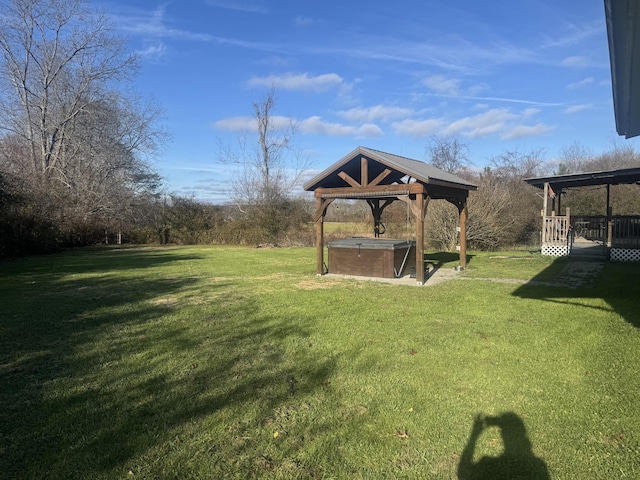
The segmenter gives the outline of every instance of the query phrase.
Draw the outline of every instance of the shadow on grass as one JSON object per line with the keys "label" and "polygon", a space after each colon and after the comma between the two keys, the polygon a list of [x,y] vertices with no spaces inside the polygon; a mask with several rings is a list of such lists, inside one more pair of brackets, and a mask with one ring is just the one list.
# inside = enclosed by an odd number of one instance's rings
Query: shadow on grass
{"label": "shadow on grass", "polygon": [[597,298],[605,300],[610,307],[630,324],[640,329],[640,311],[637,307],[638,303],[638,279],[640,275],[640,262],[610,262],[591,257],[559,257],[547,268],[527,283],[517,289],[514,293],[517,297],[543,300],[552,303],[573,304],[584,298]]}
{"label": "shadow on grass", "polygon": [[[425,253],[424,258],[425,268],[429,275],[433,275],[441,268],[456,268],[460,263],[460,257],[459,253],[447,252],[436,252],[432,253]],[[467,264],[472,261],[473,255],[467,254]]]}
{"label": "shadow on grass", "polygon": [[196,255],[177,254],[171,251],[174,247],[161,248],[157,247],[152,248],[142,247],[122,246],[124,247],[101,247],[72,250],[66,252],[41,256],[24,257],[12,259],[0,259],[0,269],[9,273],[13,272],[18,273],[28,270],[29,274],[37,274],[41,280],[72,274],[82,274],[96,272],[141,269],[161,266],[165,264],[183,261],[197,260],[203,258]]}
{"label": "shadow on grass", "polygon": [[[512,412],[507,412],[495,417],[479,415],[475,418],[469,439],[461,455],[458,467],[458,480],[509,480],[513,479],[534,480],[550,480],[548,470],[544,461],[534,455],[524,422],[518,415]],[[504,450],[500,456],[483,456],[478,461],[474,461],[474,455],[479,440],[483,432],[490,428],[499,428]]]}
{"label": "shadow on grass", "polygon": [[[279,421],[274,411],[293,398],[303,398],[317,389],[322,389],[335,366],[335,359],[317,358],[312,351],[302,353],[298,363],[289,360],[282,344],[290,342],[306,345],[309,334],[303,319],[265,314],[255,296],[247,295],[228,282],[206,283],[197,278],[151,278],[145,275],[103,276],[75,279],[72,274],[148,267],[193,257],[124,251],[113,254],[99,252],[93,264],[92,255],[62,256],[55,261],[34,262],[30,271],[13,271],[0,291],[0,302],[8,306],[0,316],[0,464],[0,478],[88,478],[124,476],[130,471],[157,477],[180,471],[187,476],[190,457],[197,454],[216,456],[218,462],[246,462],[246,469],[268,469],[270,463],[256,467],[249,439],[264,422]],[[199,437],[204,429],[212,429],[207,443]],[[160,460],[165,454],[179,464],[162,464]],[[160,464],[155,472],[150,460],[140,461],[146,455]],[[183,447],[193,441],[199,442],[196,451]]]}
{"label": "shadow on grass", "polygon": [[[424,253],[424,259],[425,263],[428,263],[434,266],[434,268],[439,268],[446,265],[451,264],[452,267],[459,264],[460,257],[459,253],[449,252],[434,252],[432,253]],[[467,254],[467,262],[469,263],[473,259],[474,255]]]}

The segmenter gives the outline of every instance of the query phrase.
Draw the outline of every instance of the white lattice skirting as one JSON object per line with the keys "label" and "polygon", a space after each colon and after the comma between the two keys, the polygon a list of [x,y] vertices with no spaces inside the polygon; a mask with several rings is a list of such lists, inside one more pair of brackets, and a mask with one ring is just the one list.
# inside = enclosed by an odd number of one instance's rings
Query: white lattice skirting
{"label": "white lattice skirting", "polygon": [[636,262],[640,261],[640,249],[611,248],[610,255],[610,259],[613,261],[627,261]]}
{"label": "white lattice skirting", "polygon": [[541,251],[542,255],[553,256],[568,256],[570,252],[570,249],[568,245],[543,245]]}

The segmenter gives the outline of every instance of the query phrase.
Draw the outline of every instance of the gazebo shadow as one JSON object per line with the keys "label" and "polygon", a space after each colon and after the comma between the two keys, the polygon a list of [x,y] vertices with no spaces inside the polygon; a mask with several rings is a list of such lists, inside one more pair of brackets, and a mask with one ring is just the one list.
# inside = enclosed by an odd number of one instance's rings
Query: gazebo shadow
{"label": "gazebo shadow", "polygon": [[[432,275],[440,269],[444,267],[451,266],[451,268],[456,268],[459,263],[459,253],[447,252],[437,252],[433,253],[424,253],[424,262],[425,268],[430,276]],[[466,257],[467,261],[467,265],[473,260],[474,255],[467,254]]]}

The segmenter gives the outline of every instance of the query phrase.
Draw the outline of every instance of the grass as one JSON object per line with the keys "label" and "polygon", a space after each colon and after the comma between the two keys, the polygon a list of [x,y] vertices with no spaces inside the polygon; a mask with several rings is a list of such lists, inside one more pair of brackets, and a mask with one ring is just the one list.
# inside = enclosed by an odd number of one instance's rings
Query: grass
{"label": "grass", "polygon": [[[423,288],[315,277],[315,250],[238,248],[102,248],[0,262],[0,479],[151,479],[152,478],[500,478],[496,470],[513,466],[502,454],[505,445],[530,475],[525,479],[640,478],[640,309],[638,309],[638,264],[606,264],[580,288],[569,288],[560,283],[574,259],[555,259],[523,252],[493,254],[472,252],[465,278]],[[456,263],[455,255],[428,254],[428,262],[451,269]],[[549,475],[532,476],[536,458],[544,462]],[[484,456],[496,457],[494,462],[472,464]]]}

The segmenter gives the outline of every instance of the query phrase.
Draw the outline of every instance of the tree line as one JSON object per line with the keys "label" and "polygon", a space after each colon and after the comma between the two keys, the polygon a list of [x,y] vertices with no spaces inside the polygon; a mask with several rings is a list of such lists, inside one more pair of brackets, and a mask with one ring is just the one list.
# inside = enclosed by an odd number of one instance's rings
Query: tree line
{"label": "tree line", "polygon": [[[130,88],[138,67],[138,59],[126,49],[125,40],[117,35],[109,18],[82,0],[7,0],[0,2],[0,242],[0,257],[55,251],[60,248],[104,243],[245,244],[313,245],[313,199],[294,193],[310,163],[296,143],[297,122],[284,123],[273,115],[278,94],[273,87],[252,104],[256,128],[239,136],[233,145],[218,144],[216,158],[233,172],[230,200],[226,205],[211,205],[166,191],[152,163],[170,134],[161,126],[162,108]],[[542,175],[574,173],[640,166],[640,156],[627,144],[614,144],[610,151],[595,155],[577,143],[565,148],[557,161],[545,161],[543,150],[506,151],[493,157],[480,169],[471,162],[469,146],[456,138],[436,136],[425,140],[425,161],[479,185],[469,198],[468,247],[474,249],[496,249],[537,242],[540,225],[540,192],[524,183],[523,179]],[[427,248],[454,251],[457,241],[458,210],[445,201],[430,202],[426,220]],[[603,214],[605,198],[601,187],[565,192],[563,205],[582,215]],[[335,202],[329,208],[327,219],[366,225],[372,217],[365,202]],[[399,201],[387,208],[382,216],[389,236],[408,237],[414,231],[405,205]],[[636,185],[613,187],[611,203],[616,214],[640,214],[640,188]]]}
{"label": "tree line", "polygon": [[0,145],[0,194],[2,209],[0,221],[0,253],[4,255],[48,251],[67,245],[86,245],[102,240],[112,232],[122,232],[145,220],[145,206],[157,195],[161,182],[148,161],[165,139],[165,132],[157,125],[161,111],[155,104],[130,91],[130,81],[137,68],[137,58],[126,51],[124,38],[117,37],[107,16],[94,10],[82,0],[8,0],[0,4]]}

